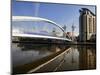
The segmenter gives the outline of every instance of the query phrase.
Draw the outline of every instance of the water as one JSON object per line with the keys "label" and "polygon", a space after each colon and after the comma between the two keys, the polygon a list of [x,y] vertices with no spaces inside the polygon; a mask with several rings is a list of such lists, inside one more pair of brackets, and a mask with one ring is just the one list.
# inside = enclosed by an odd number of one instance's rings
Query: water
{"label": "water", "polygon": [[[69,46],[69,45],[51,45],[51,44],[20,44],[20,43],[15,44],[15,43],[12,43],[12,65],[13,67],[20,67],[21,66],[21,67],[25,67],[21,65],[30,64],[31,63],[37,62],[37,64],[40,64],[41,62],[38,62],[38,60],[41,60],[42,59],[42,60],[46,60],[45,62],[47,62],[47,60],[46,59],[48,59],[49,60],[50,58],[49,57],[51,57],[52,59],[54,59],[55,59],[48,63],[39,69],[35,70],[34,72],[55,72],[55,71],[69,71],[69,70],[86,70],[86,69],[95,69],[96,68],[96,48],[95,45],[85,45],[86,46],[74,45],[74,46]],[[59,54],[59,56],[58,55],[56,55],[58,52],[63,51]],[[26,71],[30,72],[32,70],[32,68]],[[47,57],[46,59],[43,58]],[[55,56],[56,58],[54,59]],[[56,56],[58,56],[57,58]],[[54,56],[54,57],[51,56]],[[48,56],[50,56],[48,57]],[[24,70],[24,69],[23,70]]]}
{"label": "water", "polygon": [[35,72],[50,72],[55,71],[53,72],[58,71],[65,71],[78,70],[82,70],[95,69],[96,67],[96,56],[95,47],[91,46],[71,46],[70,49],[58,58],[49,64],[38,70]]}

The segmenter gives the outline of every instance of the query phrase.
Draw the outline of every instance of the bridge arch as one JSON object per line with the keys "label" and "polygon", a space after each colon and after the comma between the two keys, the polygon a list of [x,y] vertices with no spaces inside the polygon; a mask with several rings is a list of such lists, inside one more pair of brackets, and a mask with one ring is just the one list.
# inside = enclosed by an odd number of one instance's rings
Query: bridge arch
{"label": "bridge arch", "polygon": [[50,23],[57,26],[58,27],[65,33],[64,29],[58,24],[55,22],[44,18],[36,17],[24,16],[13,16],[12,19],[12,21],[42,21]]}
{"label": "bridge arch", "polygon": [[[54,26],[58,27],[63,32],[63,37],[60,37],[60,39],[65,39],[66,40],[66,39],[68,40],[71,41],[69,38],[66,38],[65,34],[66,35],[64,29],[58,24],[56,22],[44,18],[40,18],[40,17],[30,17],[30,16],[12,16],[12,22],[14,22],[14,21],[26,21],[27,22],[27,21],[32,21],[32,22],[47,22],[47,23],[53,24]],[[14,36],[16,36],[16,33],[15,34],[13,33]],[[17,34],[17,35],[20,35],[20,34]],[[47,37],[45,36],[45,37]],[[22,34],[21,34],[22,35]],[[67,35],[68,36],[68,35]],[[52,37],[53,38],[53,37]],[[55,38],[55,37],[54,37]],[[59,37],[58,38],[59,38]]]}

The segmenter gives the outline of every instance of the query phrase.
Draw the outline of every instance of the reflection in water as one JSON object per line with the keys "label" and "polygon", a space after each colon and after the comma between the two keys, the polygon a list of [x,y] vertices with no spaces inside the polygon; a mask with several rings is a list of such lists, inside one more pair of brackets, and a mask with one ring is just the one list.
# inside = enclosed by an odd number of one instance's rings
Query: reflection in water
{"label": "reflection in water", "polygon": [[42,58],[54,53],[59,52],[57,51],[61,51],[60,50],[65,48],[65,46],[54,45],[46,44],[30,44],[16,43],[18,44],[13,43],[12,46],[12,61],[13,59],[12,63],[13,61],[13,66],[23,65],[24,64],[35,61]]}
{"label": "reflection in water", "polygon": [[77,47],[73,46],[75,47],[71,47],[69,51],[64,54],[65,55],[63,59],[66,61],[62,64],[62,66],[56,71],[69,70],[76,70],[81,69],[79,70],[85,69],[83,70],[88,69],[95,69],[96,67],[96,54],[95,47],[93,46],[75,46]]}
{"label": "reflection in water", "polygon": [[[70,49],[68,50],[61,56],[62,58],[60,65],[58,68],[58,69],[55,70],[57,71],[62,71],[71,70],[75,70],[79,69],[79,50],[78,52],[77,47],[70,47]],[[58,58],[58,60],[59,60],[59,59]]]}
{"label": "reflection in water", "polygon": [[[65,52],[64,53],[59,55],[59,57],[57,57],[57,58],[46,65],[45,65],[39,69],[33,72],[45,72],[60,71],[76,70],[94,69],[96,68],[96,47],[92,45],[86,46],[75,45],[75,46],[59,45],[43,44],[26,44],[16,43],[18,44],[13,43],[12,46],[12,59],[13,67],[19,66],[25,64],[27,64],[31,62],[35,62],[36,61],[45,58],[43,57],[48,57],[48,58],[47,58],[44,60],[49,59],[49,58],[48,56],[52,57],[49,55],[55,54],[61,51]],[[41,62],[37,62],[37,64],[39,63]]]}
{"label": "reflection in water", "polygon": [[84,46],[86,47],[82,46],[80,47],[78,47],[78,48],[80,55],[79,57],[80,61],[79,59],[80,65],[79,63],[80,69],[95,69],[96,67],[96,52],[95,48],[96,50],[95,46]]}
{"label": "reflection in water", "polygon": [[42,68],[36,71],[37,72],[50,72],[55,71],[53,72],[58,71],[65,71],[76,70],[80,70],[95,69],[96,67],[96,53],[95,49],[96,51],[95,47],[90,45],[91,46],[73,46],[68,49],[70,50],[66,49],[66,52],[55,60],[50,63],[47,65],[46,65]]}

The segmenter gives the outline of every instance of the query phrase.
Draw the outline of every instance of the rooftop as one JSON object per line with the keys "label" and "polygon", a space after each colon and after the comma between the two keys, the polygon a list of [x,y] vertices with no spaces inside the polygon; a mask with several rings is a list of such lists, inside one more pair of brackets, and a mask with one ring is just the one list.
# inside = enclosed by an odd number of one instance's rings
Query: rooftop
{"label": "rooftop", "polygon": [[82,9],[78,11],[80,12],[89,11],[93,16],[97,16],[92,12],[90,12],[92,11],[86,8],[80,8]]}

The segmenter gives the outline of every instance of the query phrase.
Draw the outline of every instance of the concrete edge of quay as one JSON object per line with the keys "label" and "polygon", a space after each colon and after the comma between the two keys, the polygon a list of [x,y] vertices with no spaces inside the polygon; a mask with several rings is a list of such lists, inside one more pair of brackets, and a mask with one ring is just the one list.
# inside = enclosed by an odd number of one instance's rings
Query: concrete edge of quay
{"label": "concrete edge of quay", "polygon": [[[13,67],[13,74],[18,74],[31,73],[33,72],[36,73],[34,72],[47,64],[51,62],[58,57],[63,54],[70,49],[69,47],[66,51],[65,49],[52,54],[42,58],[42,59],[37,60],[37,61],[26,64],[16,67]],[[40,64],[37,63],[38,61],[39,63]]]}

